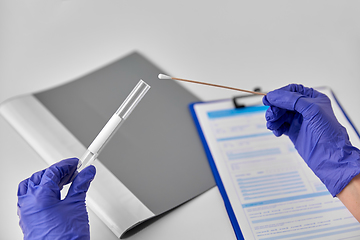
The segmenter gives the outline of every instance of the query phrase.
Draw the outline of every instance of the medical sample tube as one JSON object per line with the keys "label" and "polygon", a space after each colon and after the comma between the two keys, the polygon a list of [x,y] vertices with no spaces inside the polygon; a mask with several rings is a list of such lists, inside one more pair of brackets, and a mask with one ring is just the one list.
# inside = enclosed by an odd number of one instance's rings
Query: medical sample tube
{"label": "medical sample tube", "polygon": [[125,120],[126,120],[133,110],[150,88],[150,86],[141,79],[125,100],[99,133],[79,160],[78,166],[77,168],[79,172],[86,167],[92,164],[107,143],[119,128]]}

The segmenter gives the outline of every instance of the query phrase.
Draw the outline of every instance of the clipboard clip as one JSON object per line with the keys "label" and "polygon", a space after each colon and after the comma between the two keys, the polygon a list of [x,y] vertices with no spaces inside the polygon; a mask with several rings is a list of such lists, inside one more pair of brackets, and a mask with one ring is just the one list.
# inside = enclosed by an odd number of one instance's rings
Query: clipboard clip
{"label": "clipboard clip", "polygon": [[[234,96],[232,99],[234,106],[236,109],[243,108],[248,106],[261,104],[261,102],[262,96],[256,95],[251,95],[247,94],[247,95]],[[260,87],[256,87],[253,91],[257,92],[261,92],[261,88]]]}

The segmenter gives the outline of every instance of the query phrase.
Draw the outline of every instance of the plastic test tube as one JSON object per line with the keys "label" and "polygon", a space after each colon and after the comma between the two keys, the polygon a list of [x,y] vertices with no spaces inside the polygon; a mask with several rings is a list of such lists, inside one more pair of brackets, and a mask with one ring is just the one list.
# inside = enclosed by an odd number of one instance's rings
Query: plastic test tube
{"label": "plastic test tube", "polygon": [[77,168],[78,172],[79,172],[86,167],[92,164],[107,143],[127,118],[140,101],[150,88],[150,86],[141,79],[132,91],[125,100],[99,133],[90,145],[84,154],[80,159]]}

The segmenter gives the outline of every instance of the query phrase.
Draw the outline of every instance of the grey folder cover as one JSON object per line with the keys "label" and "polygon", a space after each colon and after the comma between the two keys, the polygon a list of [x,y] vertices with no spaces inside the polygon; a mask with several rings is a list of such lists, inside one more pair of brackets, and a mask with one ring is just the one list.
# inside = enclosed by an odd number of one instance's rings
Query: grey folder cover
{"label": "grey folder cover", "polygon": [[150,90],[101,153],[99,157],[101,162],[143,203],[156,215],[163,213],[197,196],[215,185],[204,151],[188,109],[188,104],[200,100],[174,81],[159,81],[156,76],[162,71],[138,53],[133,53],[124,58],[85,76],[61,86],[34,95],[84,146],[88,146],[141,78],[151,86]]}

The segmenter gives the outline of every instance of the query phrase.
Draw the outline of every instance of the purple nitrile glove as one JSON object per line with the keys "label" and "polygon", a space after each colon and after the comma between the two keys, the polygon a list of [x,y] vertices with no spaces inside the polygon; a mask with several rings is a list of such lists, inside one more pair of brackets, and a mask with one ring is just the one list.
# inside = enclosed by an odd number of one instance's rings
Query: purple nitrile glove
{"label": "purple nitrile glove", "polygon": [[18,189],[18,215],[20,219],[20,226],[24,235],[24,239],[90,239],[88,216],[85,203],[86,193],[95,175],[96,171],[95,166],[90,166],[81,171],[75,178],[70,187],[67,195],[62,201],[60,198],[60,191],[64,185],[68,184],[72,176],[77,169],[78,159],[72,158],[58,162],[46,169],[35,173],[29,178],[21,182]]}
{"label": "purple nitrile glove", "polygon": [[301,85],[291,84],[282,88],[269,92],[263,99],[264,105],[270,106],[265,115],[267,122],[267,128],[272,131],[277,136],[286,135],[290,138],[298,152],[307,164],[326,186],[332,196],[336,196],[351,180],[354,177],[360,173],[360,151],[350,143],[346,129],[337,121],[332,109],[330,99],[325,95],[311,88],[308,88]]}

